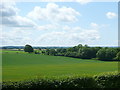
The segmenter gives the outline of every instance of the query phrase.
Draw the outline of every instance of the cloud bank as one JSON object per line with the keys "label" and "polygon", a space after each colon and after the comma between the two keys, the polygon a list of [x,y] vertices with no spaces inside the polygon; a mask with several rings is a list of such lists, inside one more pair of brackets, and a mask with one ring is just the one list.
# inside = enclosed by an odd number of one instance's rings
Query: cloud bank
{"label": "cloud bank", "polygon": [[81,14],[72,8],[70,7],[64,7],[66,6],[60,7],[58,5],[54,3],[48,3],[45,8],[41,8],[40,6],[36,6],[31,12],[29,12],[27,16],[36,20],[44,20],[52,22],[73,22],[77,21],[77,16],[78,16]]}
{"label": "cloud bank", "polygon": [[[60,45],[63,46],[76,45],[80,43],[87,44],[85,43],[90,43],[98,40],[101,38],[100,35],[99,31],[100,25],[94,22],[89,23],[89,24],[88,28],[83,28],[79,26],[72,26],[73,23],[77,23],[77,21],[80,21],[81,13],[71,7],[63,6],[59,6],[58,4],[54,3],[47,3],[45,7],[37,6],[33,7],[35,8],[29,12],[24,16],[20,16],[21,10],[17,8],[15,3],[13,4],[8,4],[4,3],[1,5],[0,3],[0,11],[2,14],[0,17],[2,19],[2,23],[0,23],[2,25],[5,27],[3,31],[3,33],[1,37],[3,45],[24,45],[26,44],[47,46],[49,45],[56,46]],[[116,14],[112,12],[109,12],[105,15],[110,19],[115,18],[116,16]],[[39,24],[43,22],[48,22],[44,24]]]}

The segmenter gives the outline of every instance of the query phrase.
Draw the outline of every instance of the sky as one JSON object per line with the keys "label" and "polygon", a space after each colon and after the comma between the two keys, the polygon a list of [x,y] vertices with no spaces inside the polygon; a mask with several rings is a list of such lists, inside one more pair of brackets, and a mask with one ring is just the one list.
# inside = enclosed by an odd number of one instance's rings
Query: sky
{"label": "sky", "polygon": [[0,24],[1,29],[2,27],[2,35],[0,35],[1,40],[3,46],[23,46],[27,44],[29,44],[33,46],[74,46],[80,44],[86,44],[90,46],[117,46],[118,44],[118,3],[116,2],[64,2],[15,2],[7,3],[5,2],[0,4],[0,13],[2,13],[2,15],[0,15],[0,19],[3,21]]}

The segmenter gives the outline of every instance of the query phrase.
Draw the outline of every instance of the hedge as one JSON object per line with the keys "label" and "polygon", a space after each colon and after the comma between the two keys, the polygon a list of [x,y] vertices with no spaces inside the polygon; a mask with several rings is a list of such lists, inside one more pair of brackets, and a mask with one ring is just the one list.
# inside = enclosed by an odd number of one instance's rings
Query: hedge
{"label": "hedge", "polygon": [[71,77],[64,79],[66,78],[62,79],[37,79],[25,81],[13,82],[11,81],[7,82],[3,82],[2,85],[2,90],[16,90],[31,89],[46,89],[50,88],[57,89],[76,88],[76,89],[79,88],[85,88],[83,89],[92,88],[120,88],[120,74],[118,73],[113,73],[115,74],[110,74],[96,75],[92,77],[84,76],[86,77]]}

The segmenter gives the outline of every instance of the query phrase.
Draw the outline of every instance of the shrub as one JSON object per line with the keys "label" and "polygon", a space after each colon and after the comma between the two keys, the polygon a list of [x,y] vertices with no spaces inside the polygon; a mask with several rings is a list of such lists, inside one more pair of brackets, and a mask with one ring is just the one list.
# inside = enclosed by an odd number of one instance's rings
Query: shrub
{"label": "shrub", "polygon": [[98,87],[103,88],[120,88],[120,74],[106,74],[108,75],[104,75],[96,76],[95,79],[97,83]]}

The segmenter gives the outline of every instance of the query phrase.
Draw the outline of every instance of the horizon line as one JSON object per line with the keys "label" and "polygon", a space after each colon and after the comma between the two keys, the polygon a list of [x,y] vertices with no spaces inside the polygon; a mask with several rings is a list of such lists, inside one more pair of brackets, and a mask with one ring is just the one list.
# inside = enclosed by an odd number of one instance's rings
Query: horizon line
{"label": "horizon line", "polygon": [[[78,45],[31,45],[31,46],[33,46],[33,47],[73,47]],[[84,46],[84,45],[93,46],[95,47],[95,46],[102,46],[102,47],[106,47],[107,46],[107,47],[119,47],[119,45],[88,45],[88,44],[82,44]],[[7,47],[7,46],[18,46],[19,47],[19,46],[25,46],[25,45],[0,45],[0,47]],[[26,44],[27,45],[27,44]],[[30,45],[30,44],[29,45]],[[79,44],[78,44],[79,45]]]}

